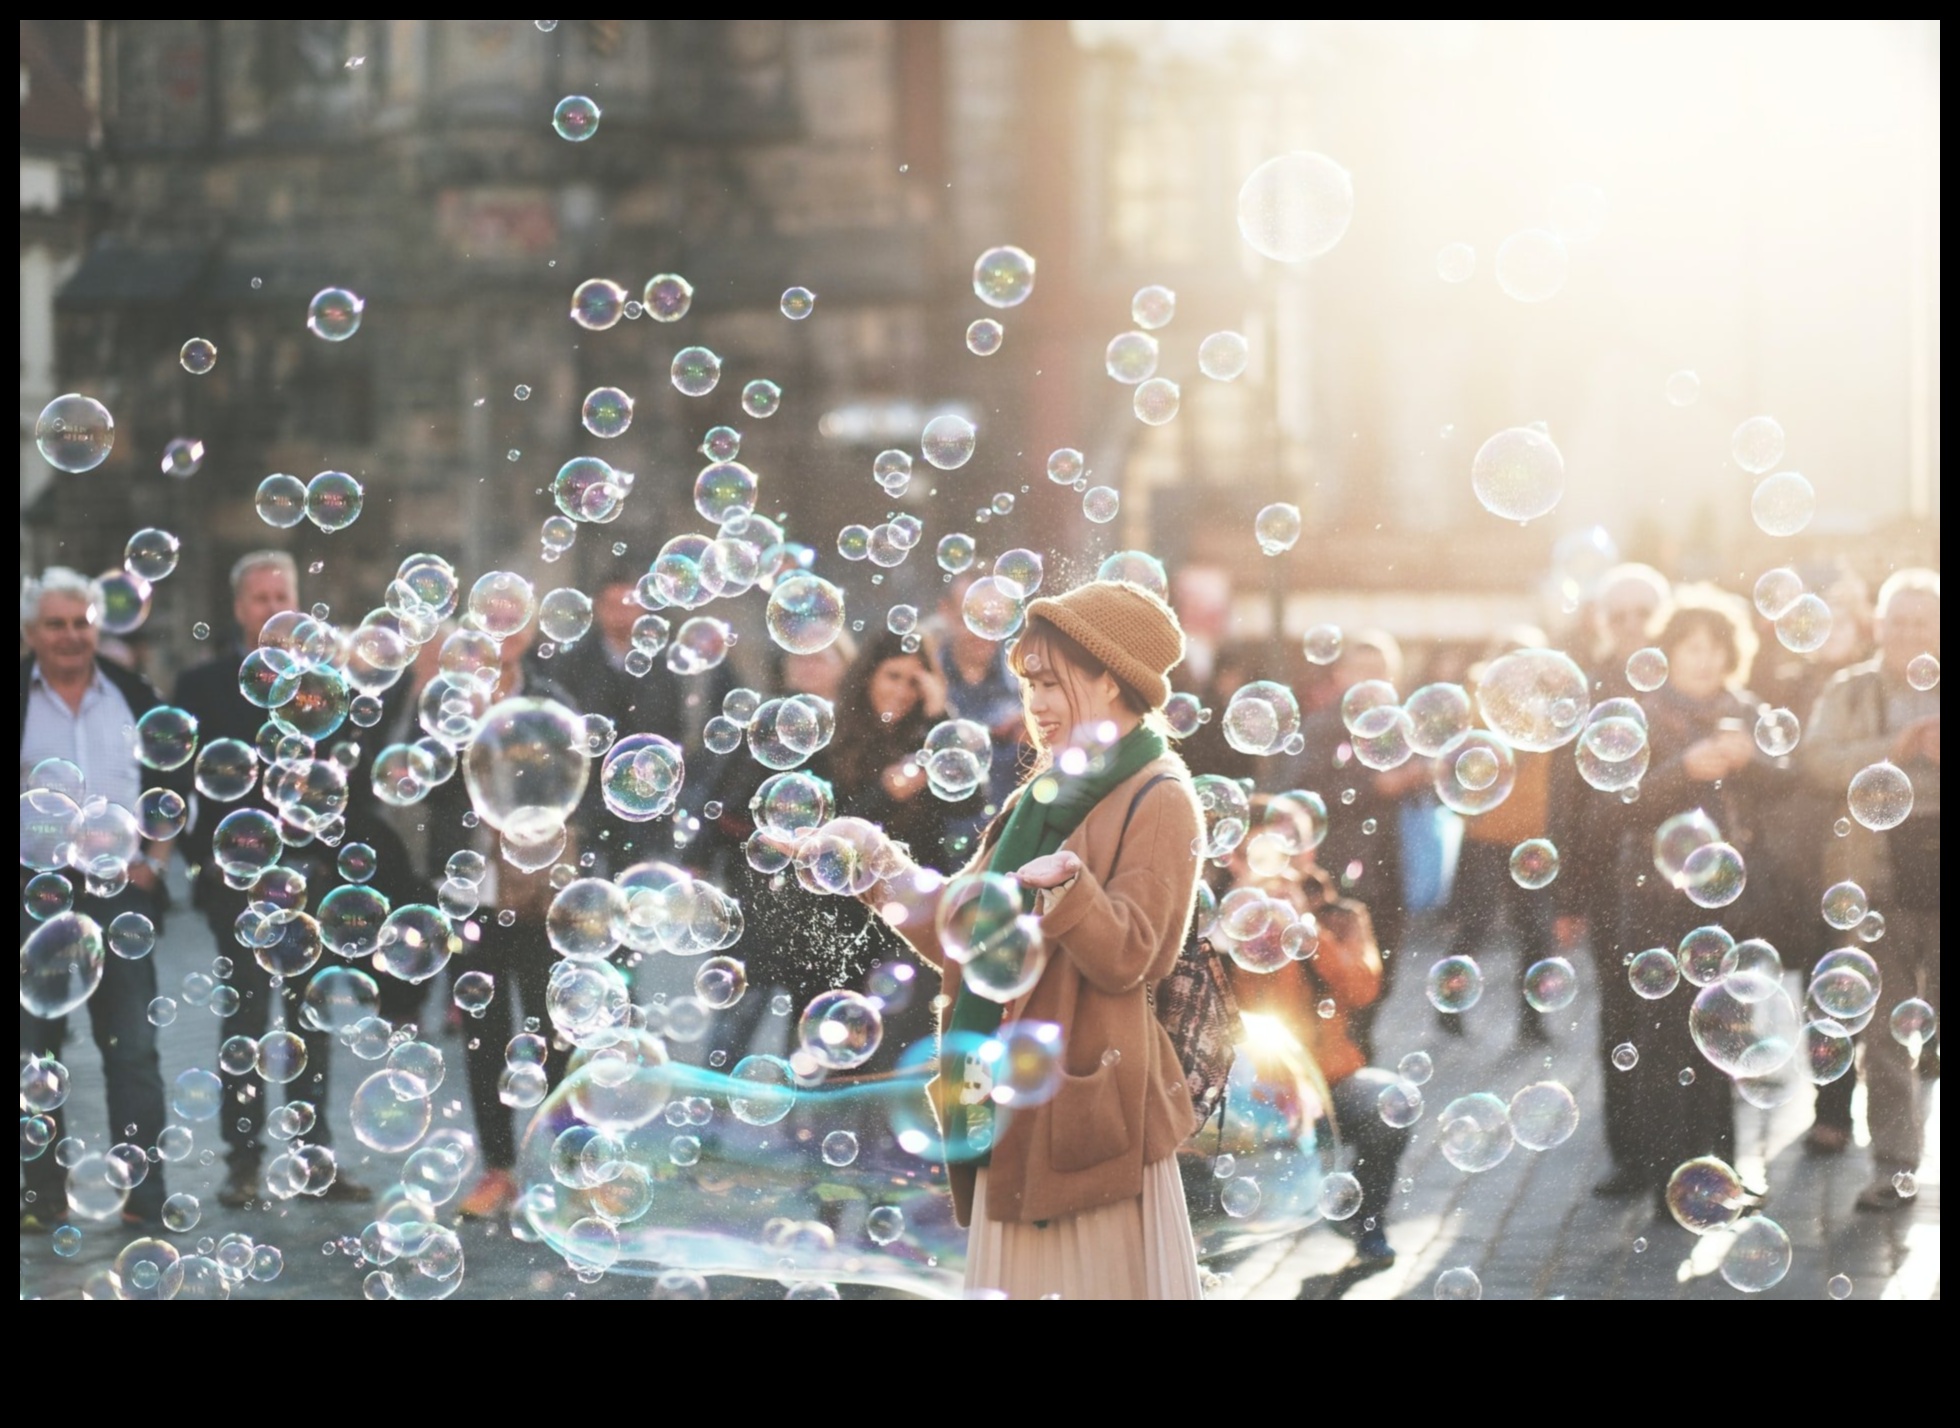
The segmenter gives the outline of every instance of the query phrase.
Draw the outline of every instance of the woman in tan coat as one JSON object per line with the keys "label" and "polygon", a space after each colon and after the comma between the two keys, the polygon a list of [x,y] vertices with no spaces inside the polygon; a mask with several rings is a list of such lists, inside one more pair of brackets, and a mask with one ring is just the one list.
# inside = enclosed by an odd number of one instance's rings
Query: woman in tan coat
{"label": "woman in tan coat", "polygon": [[1003,1005],[962,986],[961,963],[948,955],[936,924],[945,882],[907,860],[864,897],[943,975],[942,1059],[981,1043],[1005,1022],[1046,1022],[1060,1026],[1063,1077],[1054,1098],[1030,1107],[999,1106],[969,1066],[945,1064],[929,1089],[945,1140],[957,1216],[969,1229],[967,1287],[1022,1298],[1197,1298],[1199,1289],[1192,1237],[1174,1156],[1196,1122],[1172,1044],[1154,1014],[1150,990],[1172,969],[1192,916],[1202,818],[1186,771],[1153,717],[1170,696],[1167,674],[1183,657],[1183,637],[1173,612],[1152,594],[1127,583],[1099,581],[1028,606],[1026,629],[1011,655],[1040,759],[964,871],[1011,874],[1038,924],[1046,965],[1030,989]]}

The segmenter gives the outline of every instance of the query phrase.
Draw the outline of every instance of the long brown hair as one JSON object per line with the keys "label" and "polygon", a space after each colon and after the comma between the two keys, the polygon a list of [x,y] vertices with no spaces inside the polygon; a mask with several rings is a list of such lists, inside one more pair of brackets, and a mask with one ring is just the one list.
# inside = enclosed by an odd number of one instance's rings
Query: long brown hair
{"label": "long brown hair", "polygon": [[[1110,668],[1069,635],[1047,620],[1036,618],[1029,621],[1021,637],[1010,648],[1007,659],[1011,672],[1025,680],[1033,669],[1055,669],[1070,712],[1070,727],[1079,725],[1085,687],[1108,673],[1116,683],[1122,708],[1145,719],[1153,718],[1148,701],[1135,689],[1111,672]],[[1024,715],[1030,743],[1040,753],[1033,770],[1045,769],[1053,753],[1044,746],[1033,720],[1026,715],[1024,702]]]}
{"label": "long brown hair", "polygon": [[886,767],[921,748],[932,724],[921,697],[906,716],[886,724],[872,704],[869,690],[878,669],[889,660],[914,660],[929,672],[934,666],[934,648],[927,644],[908,650],[902,637],[887,630],[867,640],[841,678],[836,704],[837,724],[831,747],[831,767],[840,788],[856,788],[874,784]]}

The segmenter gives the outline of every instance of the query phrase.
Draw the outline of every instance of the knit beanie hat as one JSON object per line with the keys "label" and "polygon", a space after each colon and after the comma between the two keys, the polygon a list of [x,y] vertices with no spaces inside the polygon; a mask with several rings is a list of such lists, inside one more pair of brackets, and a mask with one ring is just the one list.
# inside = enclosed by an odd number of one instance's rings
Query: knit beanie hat
{"label": "knit beanie hat", "polygon": [[1115,678],[1141,695],[1151,709],[1162,709],[1172,693],[1167,674],[1184,659],[1185,639],[1175,612],[1161,599],[1138,584],[1098,579],[1060,596],[1037,599],[1026,607],[1026,618],[1045,620],[1077,642],[1106,666]]}

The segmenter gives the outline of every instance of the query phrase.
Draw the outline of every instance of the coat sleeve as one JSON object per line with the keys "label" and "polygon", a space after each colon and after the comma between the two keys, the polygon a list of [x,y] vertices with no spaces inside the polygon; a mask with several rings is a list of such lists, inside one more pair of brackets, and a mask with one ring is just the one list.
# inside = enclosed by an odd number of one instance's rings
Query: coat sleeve
{"label": "coat sleeve", "polygon": [[1123,993],[1168,974],[1184,938],[1192,912],[1198,871],[1196,846],[1201,830],[1197,805],[1187,785],[1175,780],[1152,790],[1136,812],[1120,850],[1120,862],[1105,880],[1085,866],[1059,900],[1040,919],[1051,952],[1066,954],[1092,987],[1109,994]]}
{"label": "coat sleeve", "polygon": [[1878,729],[1869,711],[1872,698],[1883,694],[1875,688],[1876,677],[1866,672],[1835,675],[1820,696],[1801,739],[1796,758],[1797,770],[1808,786],[1841,802],[1852,777],[1869,765],[1888,758],[1893,740]]}

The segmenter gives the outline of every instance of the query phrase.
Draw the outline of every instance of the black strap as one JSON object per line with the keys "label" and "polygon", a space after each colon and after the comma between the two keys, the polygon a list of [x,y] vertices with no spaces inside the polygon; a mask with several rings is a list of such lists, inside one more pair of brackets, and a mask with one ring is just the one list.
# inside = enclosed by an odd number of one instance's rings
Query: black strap
{"label": "black strap", "polygon": [[1127,834],[1127,830],[1144,796],[1154,787],[1161,783],[1173,780],[1174,776],[1168,773],[1160,773],[1151,778],[1137,790],[1127,809],[1110,866],[1110,875],[1113,877],[1119,862],[1123,842]]}

